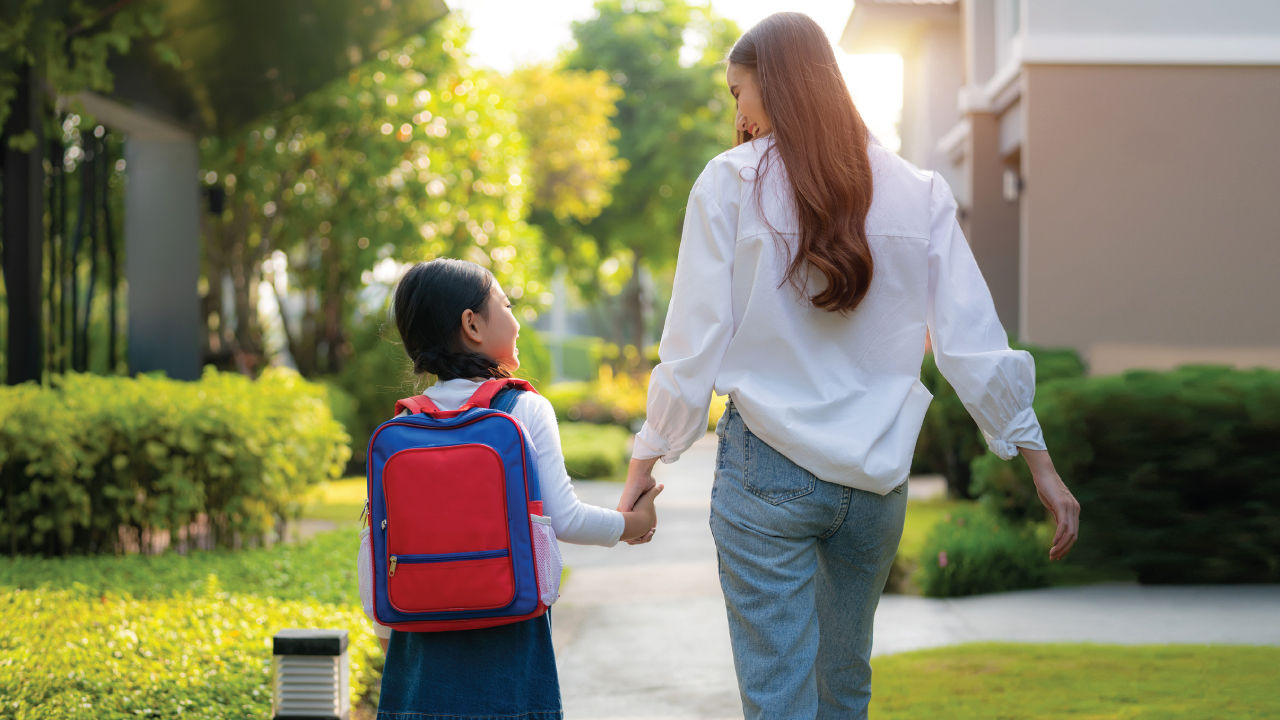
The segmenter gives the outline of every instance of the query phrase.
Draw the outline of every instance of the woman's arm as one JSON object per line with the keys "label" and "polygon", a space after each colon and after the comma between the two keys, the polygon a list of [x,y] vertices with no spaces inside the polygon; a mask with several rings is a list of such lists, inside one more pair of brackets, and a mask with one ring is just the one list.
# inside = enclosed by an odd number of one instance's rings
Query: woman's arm
{"label": "woman's arm", "polygon": [[992,452],[1006,460],[1022,452],[1031,470],[1039,497],[1058,522],[1050,559],[1064,558],[1076,540],[1080,507],[1054,468],[1032,405],[1035,392],[1035,368],[1030,353],[1011,349],[986,284],[955,217],[956,203],[944,180],[936,175],[931,205],[932,223],[929,244],[928,326],[937,367],[952,385],[985,437]]}
{"label": "woman's arm", "polygon": [[714,161],[694,185],[687,205],[671,300],[659,348],[660,363],[651,373],[647,402],[647,419],[633,443],[633,458],[646,460],[660,458],[665,462],[673,462],[706,432],[707,414],[716,377],[733,336],[732,275],[736,243],[736,215],[730,217],[721,208],[714,193]]}

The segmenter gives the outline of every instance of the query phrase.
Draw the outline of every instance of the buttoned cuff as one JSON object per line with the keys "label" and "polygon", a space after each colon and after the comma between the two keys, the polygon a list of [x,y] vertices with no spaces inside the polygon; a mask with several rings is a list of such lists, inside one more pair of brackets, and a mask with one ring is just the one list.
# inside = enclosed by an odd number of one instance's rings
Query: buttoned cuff
{"label": "buttoned cuff", "polygon": [[632,458],[641,460],[659,458],[665,464],[670,464],[679,459],[679,454],[670,454],[670,444],[656,433],[646,422],[635,436],[633,440]]}
{"label": "buttoned cuff", "polygon": [[1009,423],[999,437],[992,437],[984,431],[984,436],[992,452],[1004,460],[1010,460],[1018,455],[1018,447],[1035,450],[1047,450],[1039,423],[1032,407],[1027,407]]}

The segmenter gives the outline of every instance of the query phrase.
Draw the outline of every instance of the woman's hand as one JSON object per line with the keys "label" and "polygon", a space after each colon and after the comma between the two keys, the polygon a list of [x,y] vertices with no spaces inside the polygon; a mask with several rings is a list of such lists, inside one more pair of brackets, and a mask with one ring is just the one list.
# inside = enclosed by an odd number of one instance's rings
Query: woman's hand
{"label": "woman's hand", "polygon": [[655,486],[656,482],[652,475],[652,470],[658,458],[646,459],[638,459],[632,458],[629,465],[627,479],[617,509],[621,512],[626,512],[631,510],[638,499],[646,492]]}
{"label": "woman's hand", "polygon": [[633,545],[646,543],[650,541],[656,529],[656,509],[654,501],[664,488],[661,484],[647,490],[636,502],[632,510],[622,512],[624,520],[624,528],[620,539]]}
{"label": "woman's hand", "polygon": [[1032,473],[1039,498],[1055,519],[1057,526],[1050,553],[1050,560],[1060,560],[1065,558],[1078,537],[1078,526],[1080,505],[1065,485],[1055,469],[1047,451],[1019,448]]}
{"label": "woman's hand", "polygon": [[[633,459],[629,462],[628,475],[617,509],[624,514],[624,518],[633,508],[641,497],[655,487],[656,482],[652,475],[652,469],[657,462],[657,458],[647,459]],[[632,545],[643,544],[651,540],[656,530],[656,509],[654,522],[649,525],[647,531],[637,537],[628,538],[625,530],[621,539]]]}

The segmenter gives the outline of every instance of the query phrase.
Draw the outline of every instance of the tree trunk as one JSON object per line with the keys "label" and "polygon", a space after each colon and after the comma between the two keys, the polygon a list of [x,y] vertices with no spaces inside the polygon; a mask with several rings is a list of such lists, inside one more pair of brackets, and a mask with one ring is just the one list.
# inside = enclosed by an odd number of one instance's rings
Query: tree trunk
{"label": "tree trunk", "polygon": [[646,363],[643,356],[645,328],[644,305],[644,290],[641,280],[641,272],[643,255],[641,249],[633,248],[634,259],[631,278],[624,290],[623,304],[624,328],[624,336],[626,343],[635,347],[640,368],[643,369]]}

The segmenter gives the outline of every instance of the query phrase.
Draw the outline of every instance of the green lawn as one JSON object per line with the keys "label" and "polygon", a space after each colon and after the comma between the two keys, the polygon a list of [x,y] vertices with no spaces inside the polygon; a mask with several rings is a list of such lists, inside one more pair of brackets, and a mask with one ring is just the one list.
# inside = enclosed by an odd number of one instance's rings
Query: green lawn
{"label": "green lawn", "polygon": [[1280,647],[975,644],[882,657],[873,660],[874,675],[871,717],[879,720],[1029,718],[1124,719],[1261,718],[1280,717]]}
{"label": "green lawn", "polygon": [[304,519],[330,520],[339,523],[358,523],[366,498],[367,485],[365,477],[350,477],[337,481],[325,482],[312,493],[302,515]]}
{"label": "green lawn", "polygon": [[908,503],[903,533],[898,554],[913,561],[917,560],[929,532],[935,523],[943,519],[945,515],[957,507],[971,505],[972,501],[962,501],[940,499],[924,501],[912,501]]}

